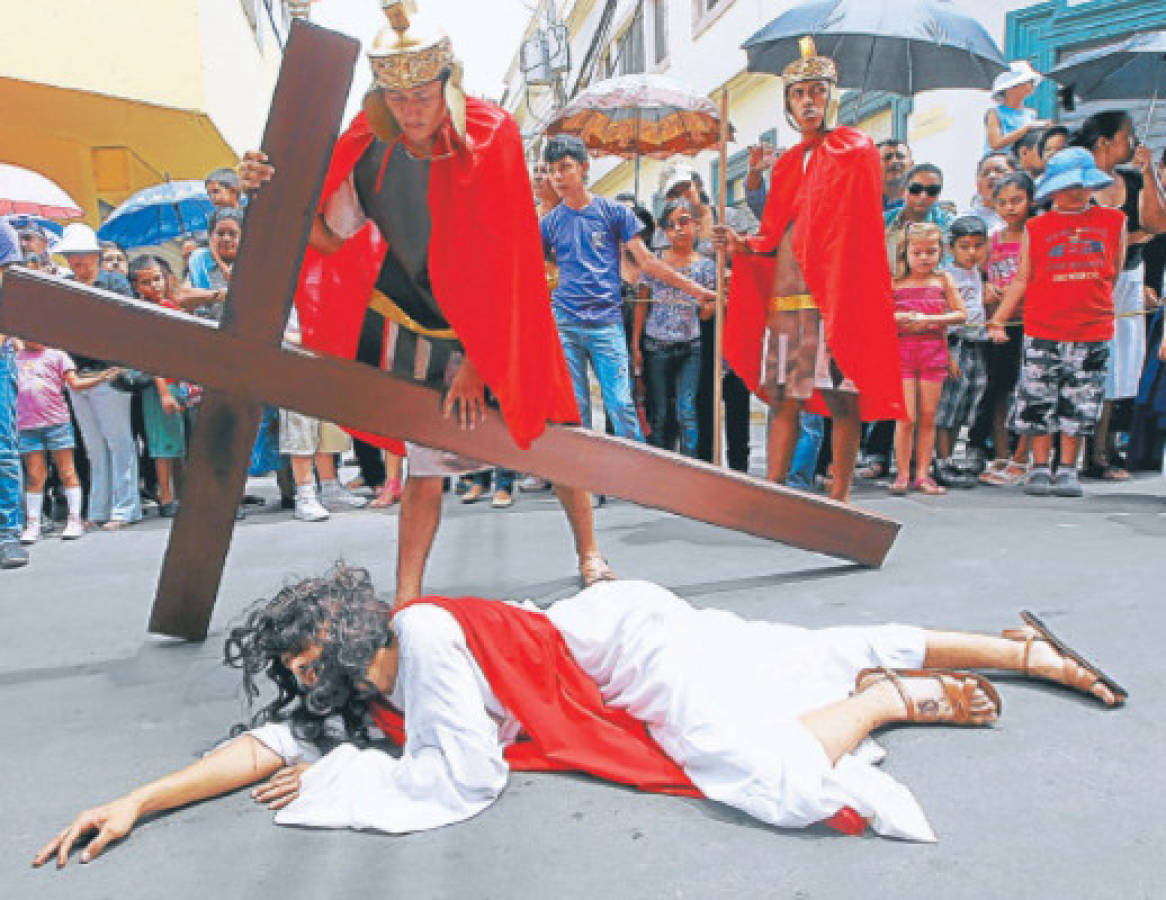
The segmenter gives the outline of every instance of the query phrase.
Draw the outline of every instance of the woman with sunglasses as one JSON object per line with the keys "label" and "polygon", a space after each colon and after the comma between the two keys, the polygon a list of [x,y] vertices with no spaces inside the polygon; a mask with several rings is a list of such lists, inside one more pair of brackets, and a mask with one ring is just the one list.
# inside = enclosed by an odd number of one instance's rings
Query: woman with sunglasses
{"label": "woman with sunglasses", "polygon": [[[675,416],[680,438],[680,452],[693,458],[697,455],[699,429],[696,402],[700,379],[701,355],[700,320],[709,318],[715,310],[715,302],[701,301],[645,273],[642,282],[649,290],[653,303],[636,305],[633,330],[634,369],[645,372],[652,397],[649,443],[663,447],[671,405],[668,397],[675,396]],[[697,251],[695,247],[698,229],[697,211],[688,199],[669,201],[662,212],[660,222],[670,241],[670,246],[661,251],[661,259],[672,268],[693,281],[711,290],[716,286],[715,262]]]}
{"label": "woman with sunglasses", "polygon": [[885,213],[887,252],[893,278],[904,277],[903,254],[907,230],[911,224],[927,223],[936,224],[943,230],[945,237],[952,218],[951,214],[936,203],[943,189],[943,174],[939,167],[929,163],[921,163],[910,169],[907,173],[903,207]]}

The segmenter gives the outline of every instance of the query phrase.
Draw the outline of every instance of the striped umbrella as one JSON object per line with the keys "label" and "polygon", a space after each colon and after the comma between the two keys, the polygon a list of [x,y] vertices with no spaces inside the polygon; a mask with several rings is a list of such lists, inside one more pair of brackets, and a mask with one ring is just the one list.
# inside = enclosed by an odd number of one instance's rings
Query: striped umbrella
{"label": "striped umbrella", "polygon": [[0,163],[0,215],[16,215],[23,214],[51,218],[76,218],[83,216],[83,211],[76,202],[57,184],[38,172],[12,164]]}

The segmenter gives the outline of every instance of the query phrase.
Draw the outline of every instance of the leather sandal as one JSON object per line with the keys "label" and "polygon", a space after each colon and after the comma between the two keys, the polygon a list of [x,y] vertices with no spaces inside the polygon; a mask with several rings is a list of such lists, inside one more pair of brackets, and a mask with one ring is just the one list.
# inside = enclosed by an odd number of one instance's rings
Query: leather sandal
{"label": "leather sandal", "polygon": [[[878,680],[889,680],[899,694],[906,709],[906,721],[913,723],[967,725],[979,725],[988,723],[974,720],[973,704],[976,691],[981,690],[990,700],[998,718],[1002,709],[1002,701],[994,686],[983,676],[966,671],[929,668],[895,670],[883,667],[861,669],[856,678],[855,693],[860,692]],[[916,701],[903,683],[903,678],[931,678],[939,681],[943,690],[944,700],[928,698]]]}
{"label": "leather sandal", "polygon": [[[1032,645],[1037,642],[1046,642],[1062,657],[1062,676],[1068,676],[1055,682],[1093,697],[1104,703],[1091,689],[1098,683],[1103,684],[1114,696],[1115,702],[1112,706],[1122,705],[1128,698],[1128,692],[1096,665],[1090,662],[1062,641],[1034,614],[1027,610],[1022,610],[1020,616],[1026,624],[1025,628],[1004,630],[1003,636],[1016,641],[1023,640],[1025,644],[1022,662],[1022,671],[1027,677],[1045,677],[1031,671],[1030,656]],[[1073,671],[1067,670],[1071,663]]]}
{"label": "leather sandal", "polygon": [[612,570],[603,556],[597,553],[593,553],[581,558],[579,565],[579,573],[585,589],[600,582],[618,580],[618,576]]}

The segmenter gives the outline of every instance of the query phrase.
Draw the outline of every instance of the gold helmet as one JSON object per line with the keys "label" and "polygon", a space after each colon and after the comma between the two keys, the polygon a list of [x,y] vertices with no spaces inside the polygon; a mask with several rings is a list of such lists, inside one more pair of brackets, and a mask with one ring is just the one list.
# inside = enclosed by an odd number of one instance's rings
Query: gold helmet
{"label": "gold helmet", "polygon": [[389,24],[378,33],[368,52],[374,79],[373,86],[364,98],[363,106],[373,131],[383,140],[391,141],[400,135],[401,130],[384,100],[383,91],[408,90],[439,79],[445,78],[445,96],[454,129],[464,138],[466,123],[466,98],[462,84],[463,72],[461,64],[454,55],[451,41],[445,31],[418,13],[415,0],[382,0],[382,6]]}
{"label": "gold helmet", "polygon": [[839,106],[837,65],[833,59],[819,55],[813,37],[805,36],[799,40],[800,57],[786,66],[782,72],[783,88],[787,121],[790,116],[788,100],[788,89],[795,84],[810,81],[826,81],[830,88],[830,99],[827,108],[825,126],[829,129],[836,124]]}

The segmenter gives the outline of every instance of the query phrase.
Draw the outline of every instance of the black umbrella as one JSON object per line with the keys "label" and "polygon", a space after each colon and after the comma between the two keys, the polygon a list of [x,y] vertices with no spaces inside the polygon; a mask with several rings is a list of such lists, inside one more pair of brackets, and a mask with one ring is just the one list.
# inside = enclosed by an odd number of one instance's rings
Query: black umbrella
{"label": "black umbrella", "polygon": [[1009,68],[1004,56],[983,26],[951,0],[810,0],[783,13],[742,44],[748,55],[748,71],[780,74],[784,67],[799,56],[798,40],[804,36],[812,36],[820,53],[837,61],[840,87],[869,91],[883,90],[907,96],[926,90],[968,88],[990,89],[994,77]]}
{"label": "black umbrella", "polygon": [[1146,126],[1148,130],[1159,94],[1166,93],[1166,29],[1138,33],[1119,41],[1071,56],[1052,70],[1048,76],[1065,87],[1067,96],[1075,95],[1085,100],[1130,99],[1149,99],[1150,103]]}

